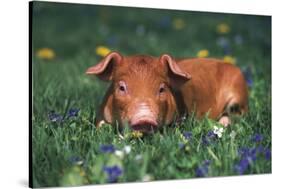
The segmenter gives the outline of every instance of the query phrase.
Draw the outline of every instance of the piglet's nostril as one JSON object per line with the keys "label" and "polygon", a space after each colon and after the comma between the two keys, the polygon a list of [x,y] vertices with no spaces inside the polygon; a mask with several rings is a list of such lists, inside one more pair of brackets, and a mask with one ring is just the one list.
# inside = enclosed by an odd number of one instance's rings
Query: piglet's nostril
{"label": "piglet's nostril", "polygon": [[141,131],[142,132],[149,133],[154,132],[157,128],[158,124],[155,120],[149,119],[137,119],[139,120],[135,120],[131,122],[130,121],[130,125],[133,130]]}

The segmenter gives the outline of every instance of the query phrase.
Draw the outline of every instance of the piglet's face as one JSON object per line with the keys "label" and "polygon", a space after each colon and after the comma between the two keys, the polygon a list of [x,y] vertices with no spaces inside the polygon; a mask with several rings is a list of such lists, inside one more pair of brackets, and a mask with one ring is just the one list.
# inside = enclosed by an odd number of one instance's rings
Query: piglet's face
{"label": "piglet's face", "polygon": [[176,105],[173,93],[174,88],[179,84],[188,80],[191,77],[186,73],[182,72],[173,59],[168,55],[163,55],[159,58],[141,55],[126,57],[121,56],[118,52],[112,52],[103,61],[87,70],[87,74],[96,74],[100,79],[112,82],[111,88],[112,102],[111,115],[112,119],[112,123],[118,122],[118,124],[122,126],[127,123],[132,129],[144,132],[151,132],[158,129],[160,126],[171,123],[176,112]]}

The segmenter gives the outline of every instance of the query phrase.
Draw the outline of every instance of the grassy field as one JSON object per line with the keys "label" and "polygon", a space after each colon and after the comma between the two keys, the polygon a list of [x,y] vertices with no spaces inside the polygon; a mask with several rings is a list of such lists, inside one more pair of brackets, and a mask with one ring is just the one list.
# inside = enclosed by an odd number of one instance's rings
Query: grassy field
{"label": "grassy field", "polygon": [[[144,181],[237,175],[271,173],[271,17],[191,12],[144,9],[134,9],[111,7],[55,4],[35,2],[33,9],[33,59],[32,63],[33,85],[32,140],[32,159],[33,183],[34,187],[45,186],[69,186],[117,182],[127,182]],[[250,112],[242,118],[235,118],[231,126],[223,130],[222,135],[214,131],[214,126],[220,127],[217,123],[209,119],[196,120],[192,115],[181,124],[175,124],[153,135],[142,136],[127,129],[122,133],[117,132],[112,126],[106,125],[100,129],[96,129],[94,121],[97,110],[108,84],[85,75],[85,69],[99,62],[108,50],[116,50],[125,55],[136,54],[147,54],[158,56],[165,52],[177,57],[189,57],[204,56],[221,58],[240,67],[245,74],[250,89]]]}

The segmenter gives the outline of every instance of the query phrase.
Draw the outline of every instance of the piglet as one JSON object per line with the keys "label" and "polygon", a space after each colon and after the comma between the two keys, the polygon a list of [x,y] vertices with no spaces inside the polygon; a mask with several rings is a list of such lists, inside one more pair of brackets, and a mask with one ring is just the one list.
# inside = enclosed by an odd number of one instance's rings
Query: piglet
{"label": "piglet", "polygon": [[163,54],[160,58],[146,55],[123,56],[117,52],[111,52],[99,63],[89,68],[86,73],[95,75],[102,80],[112,82],[105,95],[96,119],[96,125],[99,126],[105,122],[115,125],[117,124],[122,127],[127,124],[132,129],[147,133],[152,132],[165,125],[169,125],[177,118],[194,113],[199,119],[207,114],[211,118],[217,120],[226,127],[231,123],[230,114],[242,114],[248,111],[248,94],[246,82],[239,68],[233,65],[224,62],[218,59],[205,58],[175,59],[167,54]]}

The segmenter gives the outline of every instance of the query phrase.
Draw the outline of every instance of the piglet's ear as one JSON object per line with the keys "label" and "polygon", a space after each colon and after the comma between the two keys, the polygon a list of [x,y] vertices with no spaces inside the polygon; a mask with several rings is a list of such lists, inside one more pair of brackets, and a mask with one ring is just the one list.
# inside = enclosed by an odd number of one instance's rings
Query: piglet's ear
{"label": "piglet's ear", "polygon": [[170,79],[172,83],[172,85],[178,86],[188,80],[191,79],[191,75],[190,74],[185,72],[178,66],[176,62],[171,56],[167,54],[163,54],[160,58],[160,63],[165,66],[166,64],[168,68],[168,76]]}
{"label": "piglet's ear", "polygon": [[107,81],[112,80],[113,72],[113,67],[121,63],[122,57],[118,52],[111,52],[99,63],[98,64],[91,67],[87,69],[86,74],[93,74],[97,75],[100,79]]}

